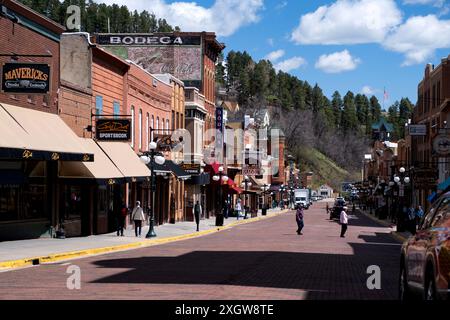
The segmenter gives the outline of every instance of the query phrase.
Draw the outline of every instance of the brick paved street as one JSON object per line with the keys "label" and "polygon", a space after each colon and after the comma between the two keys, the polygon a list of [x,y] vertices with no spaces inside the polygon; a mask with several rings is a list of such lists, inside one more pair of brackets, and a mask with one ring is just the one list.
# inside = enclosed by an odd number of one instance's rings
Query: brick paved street
{"label": "brick paved street", "polygon": [[[340,226],[334,221],[329,221],[325,209],[325,203],[321,201],[305,212],[305,228],[302,236],[297,235],[294,212],[269,219],[240,226],[202,237],[145,248],[69,261],[81,268],[81,290],[70,290],[66,288],[68,262],[33,267],[0,273],[0,299],[224,299],[228,300],[251,299],[396,299],[400,244],[392,239],[387,228],[378,225],[363,215],[351,217],[347,238],[339,238]],[[381,268],[382,290],[368,290],[366,284],[369,275],[365,271],[369,265],[377,265]]]}

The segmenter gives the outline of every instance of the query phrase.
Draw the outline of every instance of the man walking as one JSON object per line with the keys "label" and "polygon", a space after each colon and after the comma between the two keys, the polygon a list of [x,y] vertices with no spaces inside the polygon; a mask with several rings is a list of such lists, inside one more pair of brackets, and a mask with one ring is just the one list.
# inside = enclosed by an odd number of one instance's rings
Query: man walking
{"label": "man walking", "polygon": [[135,206],[132,212],[132,220],[134,221],[135,229],[135,233],[136,237],[141,236],[142,224],[145,219],[144,213],[142,208],[140,205],[140,201],[137,201]]}
{"label": "man walking", "polygon": [[196,201],[196,204],[194,206],[193,211],[197,228],[196,229],[197,233],[199,230],[200,217],[202,210],[202,208],[199,202],[200,201]]}
{"label": "man walking", "polygon": [[127,221],[125,221],[128,214],[128,209],[125,204],[126,203],[122,203],[120,210],[118,213],[117,220],[117,236],[124,236],[124,229],[126,222]]}
{"label": "man walking", "polygon": [[348,224],[348,216],[346,212],[348,209],[347,207],[343,207],[343,208],[340,215],[341,233],[340,237],[344,238],[347,230]]}
{"label": "man walking", "polygon": [[302,232],[301,232],[304,226],[304,220],[303,222],[304,215],[304,211],[302,205],[297,205],[296,217],[297,227],[298,225],[297,233],[298,235],[302,235]]}

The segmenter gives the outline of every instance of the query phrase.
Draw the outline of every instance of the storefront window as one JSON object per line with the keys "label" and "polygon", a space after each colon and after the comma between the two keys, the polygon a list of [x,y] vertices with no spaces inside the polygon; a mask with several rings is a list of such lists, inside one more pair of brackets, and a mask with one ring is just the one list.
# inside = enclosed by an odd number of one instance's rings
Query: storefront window
{"label": "storefront window", "polygon": [[107,213],[107,186],[103,185],[100,185],[98,191],[98,214],[101,215],[106,215]]}
{"label": "storefront window", "polygon": [[23,187],[23,194],[24,214],[23,219],[36,219],[47,218],[45,207],[46,191],[45,185],[35,184],[28,184]]}
{"label": "storefront window", "polygon": [[83,205],[82,207],[82,200],[81,192],[82,188],[79,186],[64,186],[64,220],[74,220],[82,218],[81,217]]}
{"label": "storefront window", "polygon": [[18,206],[19,186],[0,185],[0,221],[10,221],[18,219]]}

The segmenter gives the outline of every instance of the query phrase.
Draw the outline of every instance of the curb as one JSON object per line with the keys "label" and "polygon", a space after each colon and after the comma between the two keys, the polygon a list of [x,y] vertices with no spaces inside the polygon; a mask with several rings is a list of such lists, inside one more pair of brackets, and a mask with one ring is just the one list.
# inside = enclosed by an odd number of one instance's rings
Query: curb
{"label": "curb", "polygon": [[[383,226],[391,228],[392,227],[391,223],[380,220],[373,216],[361,210],[358,211],[373,221]],[[395,231],[391,231],[390,234],[395,240],[401,243],[405,242],[405,241],[409,238]]]}
{"label": "curb", "polygon": [[0,262],[0,270],[11,269],[18,268],[46,263],[51,263],[66,260],[94,255],[116,252],[153,246],[184,240],[195,238],[222,231],[239,225],[256,222],[281,215],[290,211],[288,209],[280,212],[269,215],[233,222],[225,226],[210,229],[194,233],[171,237],[141,241],[122,245],[111,246],[107,247],[81,250],[43,256]]}

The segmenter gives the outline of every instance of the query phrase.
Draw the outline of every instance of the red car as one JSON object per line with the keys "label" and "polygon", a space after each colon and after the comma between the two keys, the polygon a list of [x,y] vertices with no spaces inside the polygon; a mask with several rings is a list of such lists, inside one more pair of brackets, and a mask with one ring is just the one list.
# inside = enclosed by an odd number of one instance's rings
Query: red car
{"label": "red car", "polygon": [[416,235],[410,237],[402,246],[400,268],[400,299],[405,300],[410,299],[419,293],[424,300],[438,300],[450,298],[450,191],[443,195],[435,202],[430,210],[422,219],[419,225]]}

